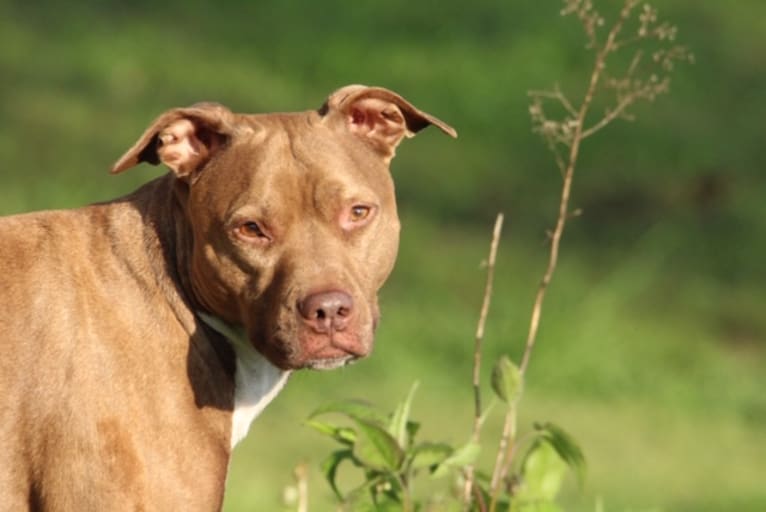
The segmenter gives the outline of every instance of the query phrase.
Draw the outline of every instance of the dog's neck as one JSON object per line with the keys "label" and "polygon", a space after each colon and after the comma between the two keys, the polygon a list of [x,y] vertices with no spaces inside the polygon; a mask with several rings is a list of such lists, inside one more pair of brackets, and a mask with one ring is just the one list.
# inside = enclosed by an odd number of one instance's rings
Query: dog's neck
{"label": "dog's neck", "polygon": [[[191,233],[185,222],[183,207],[185,189],[178,184],[172,176],[167,175],[155,181],[154,186],[164,189],[165,194],[153,194],[149,204],[137,205],[139,209],[144,208],[152,219],[152,231],[145,235],[146,253],[154,255],[150,258],[156,280],[164,291],[169,303],[184,326],[191,333],[199,319],[225,339],[228,345],[222,340],[210,339],[211,347],[218,356],[219,362],[208,361],[211,366],[219,364],[229,375],[233,375],[234,397],[230,444],[232,448],[246,435],[253,420],[274,398],[283,387],[290,373],[274,366],[252,346],[241,328],[232,326],[213,315],[200,312],[206,309],[197,299],[193,291],[189,274],[191,243]],[[143,201],[141,193],[134,195],[133,201]],[[167,223],[160,222],[158,218],[173,219]],[[161,201],[157,197],[166,199]]]}
{"label": "dog's neck", "polygon": [[290,371],[280,369],[270,363],[264,356],[257,352],[247,338],[243,329],[229,325],[218,318],[198,311],[197,315],[210,327],[226,338],[231,345],[236,355],[234,409],[233,413],[230,445],[232,449],[239,441],[245,437],[252,422],[275,397],[281,390],[289,377]]}

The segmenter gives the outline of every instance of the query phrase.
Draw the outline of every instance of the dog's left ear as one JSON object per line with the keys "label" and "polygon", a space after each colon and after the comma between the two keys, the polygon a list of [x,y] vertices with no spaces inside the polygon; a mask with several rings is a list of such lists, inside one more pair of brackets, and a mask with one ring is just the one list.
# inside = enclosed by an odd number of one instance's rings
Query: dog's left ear
{"label": "dog's left ear", "polygon": [[187,108],[177,108],[165,112],[148,127],[138,140],[112,167],[111,173],[119,173],[143,162],[154,164],[164,163],[175,175],[184,180],[190,180],[196,171],[202,168],[210,159],[226,142],[233,132],[233,113],[224,106],[214,103],[200,103]]}
{"label": "dog's left ear", "polygon": [[395,150],[403,137],[411,137],[427,126],[434,125],[450,136],[457,137],[455,129],[437,118],[418,109],[399,95],[385,88],[350,85],[333,92],[318,112],[330,121],[340,123],[348,130],[368,143],[388,162],[395,154]]}

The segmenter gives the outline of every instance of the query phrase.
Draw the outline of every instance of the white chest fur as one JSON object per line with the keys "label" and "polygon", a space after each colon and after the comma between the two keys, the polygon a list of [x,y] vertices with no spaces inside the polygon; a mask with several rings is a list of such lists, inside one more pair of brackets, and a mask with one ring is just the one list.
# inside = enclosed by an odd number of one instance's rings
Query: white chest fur
{"label": "white chest fur", "polygon": [[248,347],[251,354],[242,354],[236,349],[237,359],[235,378],[235,387],[234,408],[232,424],[231,444],[232,448],[242,439],[246,436],[251,423],[282,389],[286,382],[290,372],[275,367],[264,357],[252,348]]}
{"label": "white chest fur", "polygon": [[232,448],[245,437],[252,422],[275,397],[281,390],[289,377],[290,371],[282,370],[271,364],[267,359],[254,349],[242,331],[226,324],[219,319],[203,313],[197,313],[205,322],[228,339],[236,353],[235,391],[230,444]]}

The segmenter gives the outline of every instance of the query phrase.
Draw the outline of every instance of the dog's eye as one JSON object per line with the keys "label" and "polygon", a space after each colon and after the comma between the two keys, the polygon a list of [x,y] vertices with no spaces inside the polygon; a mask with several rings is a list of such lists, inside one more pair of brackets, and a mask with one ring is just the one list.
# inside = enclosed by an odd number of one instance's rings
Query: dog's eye
{"label": "dog's eye", "polygon": [[374,216],[376,210],[375,206],[367,204],[356,204],[345,210],[340,219],[340,224],[343,230],[350,232],[362,228],[370,222]]}
{"label": "dog's eye", "polygon": [[371,207],[363,205],[356,205],[351,208],[349,218],[353,222],[360,222],[368,218],[371,212]]}
{"label": "dog's eye", "polygon": [[269,237],[265,234],[257,223],[253,221],[246,221],[237,226],[237,231],[240,236],[244,238],[251,239],[268,239]]}

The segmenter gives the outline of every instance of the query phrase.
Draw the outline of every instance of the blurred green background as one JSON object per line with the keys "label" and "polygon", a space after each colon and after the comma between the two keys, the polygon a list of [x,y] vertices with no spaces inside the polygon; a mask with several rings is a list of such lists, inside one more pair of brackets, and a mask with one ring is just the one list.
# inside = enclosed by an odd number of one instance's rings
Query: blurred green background
{"label": "blurred green background", "polygon": [[[361,396],[390,409],[417,379],[422,383],[413,406],[426,438],[462,443],[471,427],[470,367],[473,336],[484,283],[483,268],[495,213],[503,210],[506,220],[486,338],[485,369],[502,352],[519,359],[534,293],[546,259],[545,230],[554,223],[561,178],[541,140],[530,132],[526,91],[559,84],[575,96],[582,93],[591,60],[577,21],[559,16],[560,1],[508,1],[266,2],[140,1],[14,2],[0,1],[0,213],[74,206],[119,196],[163,171],[146,165],[114,178],[106,170],[160,111],[202,100],[218,100],[236,110],[254,112],[302,110],[319,106],[330,91],[349,82],[387,86],[459,129],[456,142],[431,129],[402,145],[393,164],[403,227],[400,260],[381,297],[384,316],[373,357],[353,367],[329,373],[300,373],[258,420],[233,457],[225,511],[279,511],[295,464],[309,463],[311,510],[334,510],[317,466],[333,445],[301,423],[319,402]],[[766,106],[766,3],[761,0],[716,1],[656,0],[661,15],[679,25],[679,39],[693,49],[697,64],[678,69],[670,95],[635,109],[636,123],[618,123],[586,142],[575,181],[572,207],[584,210],[565,233],[560,266],[550,289],[522,407],[522,430],[538,419],[564,425],[582,444],[589,462],[589,477],[583,494],[569,481],[564,500],[568,510],[593,510],[599,500],[608,511],[762,511],[766,509],[766,236],[764,129]],[[485,457],[489,461],[501,418],[492,418],[485,436]]]}

